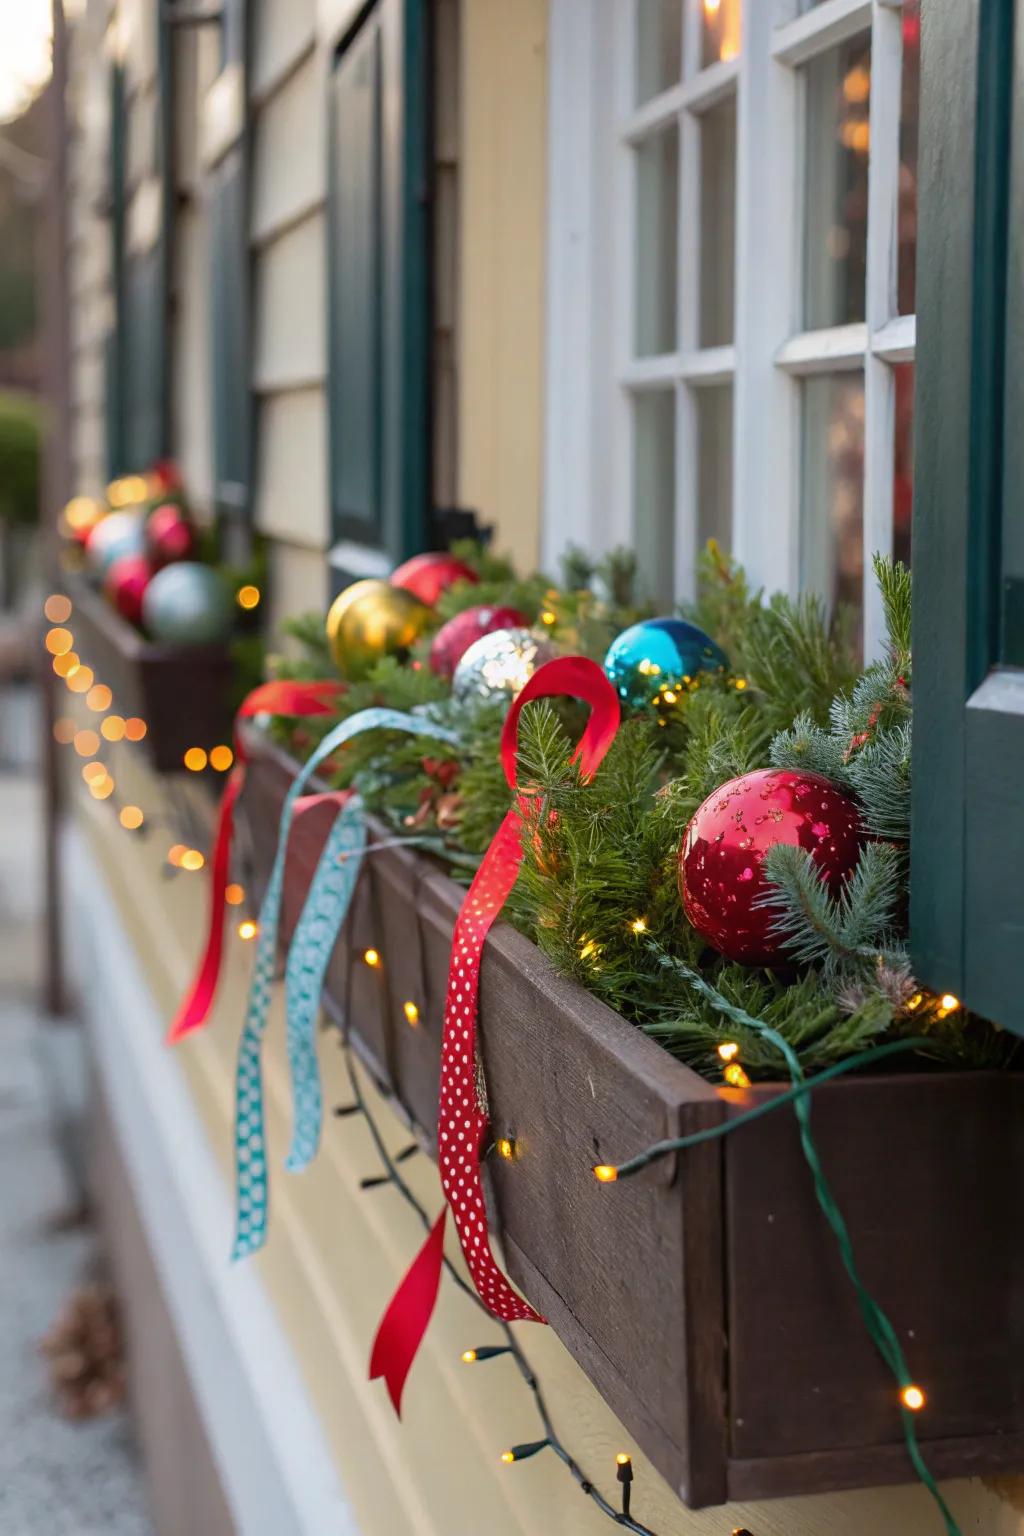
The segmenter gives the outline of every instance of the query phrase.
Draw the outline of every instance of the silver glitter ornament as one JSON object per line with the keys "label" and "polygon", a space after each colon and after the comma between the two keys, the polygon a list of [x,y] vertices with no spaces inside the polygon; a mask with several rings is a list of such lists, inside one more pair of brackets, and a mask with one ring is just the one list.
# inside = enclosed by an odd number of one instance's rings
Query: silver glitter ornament
{"label": "silver glitter ornament", "polygon": [[453,697],[460,703],[482,702],[505,696],[512,701],[540,666],[554,656],[555,652],[551,644],[523,626],[492,631],[475,641],[463,654],[456,667],[452,682]]}

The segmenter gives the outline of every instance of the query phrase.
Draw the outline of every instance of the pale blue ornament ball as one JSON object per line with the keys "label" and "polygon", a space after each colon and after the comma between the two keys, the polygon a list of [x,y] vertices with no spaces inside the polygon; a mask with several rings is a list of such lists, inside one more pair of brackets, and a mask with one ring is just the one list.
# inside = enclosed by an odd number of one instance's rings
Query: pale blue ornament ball
{"label": "pale blue ornament ball", "polygon": [[198,645],[224,639],[230,631],[233,614],[230,596],[222,579],[210,566],[195,562],[179,562],[163,568],[150,581],[144,594],[142,615],[145,628],[156,639],[172,645]]}
{"label": "pale blue ornament ball", "polygon": [[626,629],[612,644],[605,657],[604,670],[624,705],[634,711],[654,710],[663,717],[674,709],[699,682],[701,674],[721,672],[728,668],[728,659],[719,646],[699,627],[687,621],[672,617],[662,617],[642,621]]}
{"label": "pale blue ornament ball", "polygon": [[86,545],[86,554],[89,567],[101,582],[115,561],[127,555],[140,555],[145,553],[145,518],[142,510],[128,510],[111,513],[103,518],[90,532]]}

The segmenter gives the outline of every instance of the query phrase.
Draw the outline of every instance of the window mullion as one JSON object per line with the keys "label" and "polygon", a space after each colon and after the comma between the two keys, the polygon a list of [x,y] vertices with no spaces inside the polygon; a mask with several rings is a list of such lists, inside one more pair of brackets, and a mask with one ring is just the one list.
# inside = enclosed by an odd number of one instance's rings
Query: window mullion
{"label": "window mullion", "polygon": [[779,68],[771,56],[774,8],[760,0],[744,0],[738,100],[735,339],[736,357],[733,448],[733,548],[755,584],[787,592],[797,590],[798,475],[799,385],[775,365],[775,355],[793,328],[797,258],[795,239],[798,210],[796,165],[798,90],[794,71]]}
{"label": "window mullion", "polygon": [[699,463],[697,403],[693,390],[681,382],[676,389],[676,445],[674,575],[674,590],[677,600],[692,600],[696,595],[698,512],[698,467]]}
{"label": "window mullion", "polygon": [[[870,113],[870,155],[868,171],[868,225],[866,275],[866,316],[869,336],[873,339],[895,316],[902,44],[900,14],[874,0]],[[864,513],[864,656],[869,660],[879,654],[884,642],[884,613],[871,562],[875,551],[891,552],[893,539],[895,383],[890,365],[871,354],[865,364]]]}

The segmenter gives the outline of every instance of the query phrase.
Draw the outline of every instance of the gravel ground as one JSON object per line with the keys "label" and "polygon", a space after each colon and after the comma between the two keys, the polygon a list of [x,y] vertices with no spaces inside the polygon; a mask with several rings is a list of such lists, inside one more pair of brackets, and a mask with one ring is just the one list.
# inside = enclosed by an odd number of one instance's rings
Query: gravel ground
{"label": "gravel ground", "polygon": [[56,1409],[38,1346],[70,1294],[93,1276],[96,1259],[93,1232],[74,1217],[76,1195],[55,1145],[42,1027],[34,1006],[39,963],[39,792],[31,776],[0,771],[0,1536],[154,1536],[129,1417],[122,1412],[79,1424],[62,1419]]}

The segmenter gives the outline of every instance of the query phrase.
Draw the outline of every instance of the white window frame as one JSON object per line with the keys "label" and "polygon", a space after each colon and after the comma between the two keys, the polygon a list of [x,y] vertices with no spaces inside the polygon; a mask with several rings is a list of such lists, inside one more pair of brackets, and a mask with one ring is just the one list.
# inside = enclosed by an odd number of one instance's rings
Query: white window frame
{"label": "white window frame", "polygon": [[[869,555],[893,545],[895,364],[914,360],[916,317],[897,314],[899,135],[902,67],[901,0],[826,0],[800,15],[796,0],[743,0],[740,58],[700,69],[638,108],[632,107],[636,0],[551,0],[549,40],[549,178],[546,445],[542,558],[550,566],[570,541],[597,553],[632,540],[632,391],[672,383],[677,397],[675,589],[678,599],[694,595],[697,520],[696,391],[703,384],[733,381],[732,549],[757,585],[794,594],[798,591],[801,506],[800,379],[809,375],[862,369],[865,386],[863,521],[865,656],[877,654],[884,628]],[[813,331],[799,329],[802,305],[804,65],[826,49],[870,29],[872,45],[865,322]],[[676,352],[666,357],[632,358],[633,143],[646,127],[675,118],[680,124],[679,314]],[[699,240],[699,115],[733,89],[738,93],[734,345],[701,350],[696,347]],[[699,56],[700,0],[689,0],[684,58]]]}

